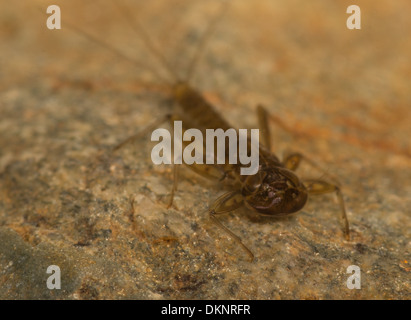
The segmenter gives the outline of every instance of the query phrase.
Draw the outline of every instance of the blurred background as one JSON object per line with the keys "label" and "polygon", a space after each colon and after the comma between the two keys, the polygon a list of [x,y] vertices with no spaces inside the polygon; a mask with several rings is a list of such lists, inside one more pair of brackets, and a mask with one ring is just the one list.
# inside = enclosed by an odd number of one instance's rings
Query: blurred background
{"label": "blurred background", "polygon": [[[210,37],[196,66],[192,83],[235,128],[257,128],[256,105],[262,103],[270,112],[275,153],[280,156],[289,151],[301,151],[341,182],[351,224],[352,240],[343,241],[338,205],[331,195],[312,198],[300,214],[284,219],[256,219],[243,210],[225,216],[222,221],[246,243],[256,256],[256,261],[250,264],[239,247],[208,220],[205,210],[221,193],[219,184],[206,181],[186,169],[182,170],[174,207],[168,210],[164,205],[172,185],[172,168],[154,166],[150,160],[151,145],[148,135],[114,154],[110,153],[111,148],[169,110],[170,104],[167,87],[150,69],[164,74],[163,68],[143,44],[122,11],[111,1],[30,1],[8,2],[1,0],[2,8],[0,15],[0,243],[0,298],[50,298],[101,299],[105,298],[170,299],[409,299],[411,159],[410,124],[411,116],[410,1],[302,1],[244,0],[232,1]],[[221,1],[138,1],[124,0],[121,4],[143,24],[161,53],[179,75],[183,75],[207,26],[221,10]],[[56,292],[45,289],[46,269],[49,264],[61,265],[68,277],[62,279],[64,289]],[[346,267],[359,265],[364,274],[362,290],[349,290],[346,286]],[[48,30],[46,8],[54,4],[61,6],[62,30]],[[362,30],[347,30],[347,7],[353,3],[361,8]],[[135,66],[89,38],[94,37],[119,50],[139,64]],[[322,173],[304,165],[299,172],[303,177],[319,177]]]}

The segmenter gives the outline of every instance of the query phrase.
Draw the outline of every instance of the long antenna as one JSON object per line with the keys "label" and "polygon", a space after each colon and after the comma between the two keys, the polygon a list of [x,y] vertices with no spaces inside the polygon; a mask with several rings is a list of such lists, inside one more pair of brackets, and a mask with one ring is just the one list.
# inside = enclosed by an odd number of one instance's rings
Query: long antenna
{"label": "long antenna", "polygon": [[173,70],[168,62],[162,54],[160,50],[157,49],[148,33],[145,29],[142,24],[136,15],[135,17],[130,14],[130,10],[127,10],[124,4],[119,1],[113,0],[113,2],[126,18],[133,29],[139,36],[140,38],[149,50],[157,59],[160,63],[167,71],[172,77],[175,82],[179,82],[179,78]]}
{"label": "long antenna", "polygon": [[[130,62],[140,68],[145,69],[149,71],[155,75],[158,79],[166,83],[166,84],[170,84],[170,81],[166,79],[162,76],[154,69],[150,67],[146,64],[144,64],[132,58],[131,58],[121,51],[109,44],[92,35],[77,27],[73,24],[69,22],[65,21],[64,25],[91,41],[110,51],[116,55],[129,62]],[[44,14],[43,10],[40,8],[38,9]]]}
{"label": "long antenna", "polygon": [[205,50],[205,46],[208,42],[209,37],[213,34],[216,28],[218,23],[224,15],[227,9],[229,3],[228,1],[224,1],[220,10],[220,11],[209,23],[206,30],[202,36],[200,41],[188,66],[185,81],[189,82],[189,81],[193,75],[195,67],[201,55]]}

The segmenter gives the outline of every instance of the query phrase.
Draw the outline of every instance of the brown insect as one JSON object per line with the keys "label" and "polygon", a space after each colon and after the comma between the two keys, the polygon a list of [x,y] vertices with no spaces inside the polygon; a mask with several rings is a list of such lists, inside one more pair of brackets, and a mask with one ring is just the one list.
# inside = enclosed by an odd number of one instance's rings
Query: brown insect
{"label": "brown insect", "polygon": [[[339,183],[332,183],[322,179],[300,179],[294,172],[299,166],[302,160],[307,161],[311,166],[317,167],[313,162],[299,153],[290,154],[282,161],[270,151],[271,143],[267,111],[261,106],[257,106],[257,112],[263,143],[259,147],[259,169],[257,174],[248,176],[240,174],[240,164],[227,164],[204,165],[195,164],[187,166],[205,177],[217,180],[229,190],[213,202],[208,211],[212,220],[239,243],[253,261],[254,256],[250,249],[243,244],[242,240],[222,224],[217,217],[222,214],[230,212],[241,207],[245,207],[261,215],[277,217],[289,215],[302,209],[306,203],[308,196],[330,193],[335,193],[338,199],[344,224],[343,234],[349,241],[349,224]],[[168,84],[173,98],[177,106],[177,110],[152,124],[146,129],[151,130],[166,120],[182,120],[183,129],[197,128],[204,134],[206,129],[222,129],[226,131],[232,127],[196,89],[190,86],[190,78],[207,41],[226,8],[226,2],[222,7],[221,12],[209,24],[189,64],[185,76],[181,78],[176,74],[136,17],[131,15],[119,2],[115,2],[145,45],[168,74],[171,80],[163,78],[155,69],[150,69],[155,76]],[[118,55],[136,64],[141,65],[111,46],[75,27],[69,26],[78,32],[114,52]],[[174,181],[169,206],[171,206],[178,182],[177,165],[174,165]],[[113,149],[116,150],[147,132],[145,130],[125,140]],[[228,160],[228,149],[225,154]]]}

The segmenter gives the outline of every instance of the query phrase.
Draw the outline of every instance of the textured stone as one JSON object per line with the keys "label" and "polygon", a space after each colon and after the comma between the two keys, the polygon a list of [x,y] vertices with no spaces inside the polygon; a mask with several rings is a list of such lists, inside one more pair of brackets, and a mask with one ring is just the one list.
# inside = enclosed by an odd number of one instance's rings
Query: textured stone
{"label": "textured stone", "polygon": [[[347,2],[315,1],[236,1],[228,10],[197,66],[193,82],[233,125],[241,128],[256,127],[255,106],[260,102],[291,129],[289,133],[271,122],[275,152],[300,151],[338,178],[342,185],[351,225],[351,241],[344,241],[338,204],[331,195],[312,198],[299,214],[284,219],[256,218],[244,209],[221,217],[221,221],[241,238],[257,257],[251,264],[242,249],[208,219],[206,209],[222,192],[218,183],[207,181],[186,168],[182,169],[174,207],[167,209],[165,204],[172,185],[171,167],[153,165],[150,159],[151,143],[148,135],[114,153],[110,151],[113,146],[170,109],[166,87],[145,69],[136,67],[72,31],[63,22],[68,21],[123,50],[129,55],[160,70],[161,66],[145,51],[125,19],[108,3],[96,11],[92,4],[75,1],[62,2],[63,30],[51,31],[45,28],[45,16],[21,3],[8,2],[0,14],[0,255],[0,299],[105,299],[109,298],[158,299],[410,299],[410,224],[411,190],[410,97],[411,47],[410,39],[409,1],[361,1],[363,30],[351,31],[345,27]],[[218,1],[158,1],[133,5],[133,12],[139,12],[141,19],[175,69],[182,73],[204,29],[218,7]],[[62,289],[49,291],[46,286],[46,269],[50,264],[59,265],[62,271]],[[346,285],[348,265],[358,265],[362,272],[361,290],[349,290]],[[298,173],[303,177],[320,177],[321,172],[304,165]]]}

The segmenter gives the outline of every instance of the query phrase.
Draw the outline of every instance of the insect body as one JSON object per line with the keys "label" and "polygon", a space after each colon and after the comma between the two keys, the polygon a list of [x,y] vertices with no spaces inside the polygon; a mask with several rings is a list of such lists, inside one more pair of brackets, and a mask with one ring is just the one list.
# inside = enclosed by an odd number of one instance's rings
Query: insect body
{"label": "insect body", "polygon": [[[313,166],[317,165],[299,153],[293,153],[281,161],[270,151],[270,133],[268,127],[267,114],[264,108],[260,106],[257,109],[260,126],[263,130],[263,143],[259,147],[259,169],[256,175],[240,175],[240,165],[227,163],[219,165],[190,165],[189,168],[206,177],[217,179],[225,184],[229,191],[218,198],[210,207],[208,211],[214,222],[232,236],[253,260],[254,254],[242,243],[241,239],[234,234],[220,222],[217,216],[234,210],[241,207],[245,207],[261,215],[278,216],[284,216],[297,212],[304,207],[310,195],[322,194],[334,192],[338,198],[344,224],[344,236],[349,240],[349,226],[342,195],[338,184],[319,179],[299,179],[294,172],[303,159]],[[121,6],[119,7],[148,49],[156,58],[172,78],[171,82],[166,80],[170,87],[173,98],[180,110],[166,118],[183,120],[184,129],[190,128],[197,128],[203,132],[207,129],[221,129],[226,130],[231,128],[227,121],[222,118],[197,90],[190,86],[189,81],[195,64],[203,48],[207,38],[212,32],[223,11],[210,23],[189,65],[188,71],[183,81],[177,76],[159,50],[157,50],[147,33],[137,19]],[[99,40],[73,27],[71,27],[87,37],[124,57],[122,53]],[[177,184],[177,168],[174,164],[174,184],[171,196],[171,204]],[[117,145],[114,149],[118,149],[129,141],[142,135],[140,133]]]}
{"label": "insect body", "polygon": [[[338,197],[345,225],[344,231],[347,241],[349,237],[349,226],[344,204],[339,186],[319,179],[300,180],[293,171],[298,167],[304,156],[298,153],[291,154],[282,162],[264,146],[259,145],[259,160],[260,166],[257,174],[249,176],[241,175],[239,164],[232,164],[214,165],[220,173],[220,180],[224,180],[229,183],[231,191],[218,198],[209,209],[211,216],[217,224],[237,240],[253,260],[253,254],[241,241],[241,240],[217,220],[216,215],[232,211],[242,206],[246,207],[259,214],[279,217],[294,213],[303,208],[306,203],[309,194],[321,194],[335,192]],[[197,128],[226,129],[232,128],[197,91],[184,82],[179,82],[173,88],[174,97],[186,119],[188,115],[190,125]],[[260,106],[257,109],[261,119],[267,119],[264,108]],[[267,129],[264,142],[269,143],[269,133]],[[201,173],[200,168],[195,166],[194,170]],[[264,122],[261,127],[269,127]],[[203,173],[208,177],[211,173]],[[310,160],[306,159],[311,164],[315,166]]]}
{"label": "insect body", "polygon": [[[252,176],[240,175],[240,168],[238,164],[228,164],[220,165],[219,168],[225,180],[230,180],[238,182],[231,186],[243,199],[244,205],[262,214],[279,216],[293,213],[301,209],[306,202],[308,190],[300,181],[297,176],[283,165],[276,156],[261,145],[259,148],[259,160],[260,166],[258,174]],[[206,128],[227,130],[231,127],[214,109],[211,105],[207,103],[199,93],[188,85],[184,83],[180,83],[175,86],[174,92],[176,100],[185,114],[189,114],[192,119],[190,125],[196,122],[194,127],[199,128]],[[259,108],[260,112],[264,112],[261,106]]]}

